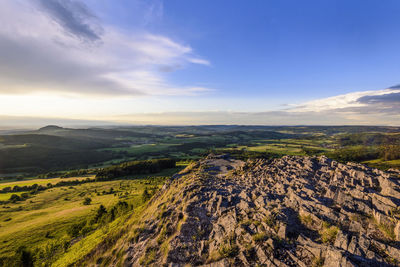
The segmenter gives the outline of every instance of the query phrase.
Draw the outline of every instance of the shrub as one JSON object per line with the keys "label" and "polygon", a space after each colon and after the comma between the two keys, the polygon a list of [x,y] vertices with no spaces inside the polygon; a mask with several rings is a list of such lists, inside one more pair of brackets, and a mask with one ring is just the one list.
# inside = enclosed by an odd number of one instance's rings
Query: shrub
{"label": "shrub", "polygon": [[307,226],[311,225],[313,221],[311,215],[307,214],[309,215],[299,215],[299,219],[301,222],[303,224]]}
{"label": "shrub", "polygon": [[373,219],[374,223],[375,223],[380,231],[388,238],[392,240],[395,240],[395,232],[394,230],[395,226],[394,224],[390,224],[378,223],[378,222],[374,217]]}
{"label": "shrub", "polygon": [[34,266],[33,261],[33,257],[31,252],[24,247],[20,247],[17,251],[17,253],[19,256],[20,261],[21,265],[21,266],[26,267],[32,267]]}
{"label": "shrub", "polygon": [[236,238],[234,234],[231,234],[225,241],[224,239],[224,243],[220,246],[218,251],[221,257],[225,258],[229,257],[230,258],[235,257],[239,252],[239,248],[236,244]]}
{"label": "shrub", "polygon": [[148,201],[151,197],[151,195],[148,191],[147,188],[145,188],[142,194],[142,201],[144,202]]}
{"label": "shrub", "polygon": [[250,220],[246,220],[242,222],[239,224],[243,227],[247,227],[251,225],[252,221]]}
{"label": "shrub", "polygon": [[20,196],[16,194],[12,194],[9,199],[10,202],[14,203],[18,201],[21,201],[22,200]]}
{"label": "shrub", "polygon": [[319,257],[315,257],[312,262],[312,267],[322,267],[324,264],[324,258]]}
{"label": "shrub", "polygon": [[84,205],[90,205],[92,201],[92,199],[88,197],[86,197],[83,202]]}
{"label": "shrub", "polygon": [[239,252],[239,247],[235,244],[222,244],[219,249],[219,253],[222,257],[227,258],[227,257],[231,258],[236,256]]}
{"label": "shrub", "polygon": [[86,223],[84,222],[80,222],[82,223],[76,223],[72,225],[68,228],[67,232],[71,237],[75,238],[79,236],[81,230],[85,225]]}
{"label": "shrub", "polygon": [[322,242],[325,243],[333,243],[336,238],[339,228],[336,226],[330,226],[330,224],[326,222],[323,222],[322,228],[319,232],[321,239]]}
{"label": "shrub", "polygon": [[156,259],[157,253],[157,249],[153,247],[147,247],[144,256],[141,258],[139,262],[141,265],[148,266],[153,263]]}
{"label": "shrub", "polygon": [[253,239],[256,243],[260,243],[266,240],[268,236],[266,233],[256,233],[258,234],[254,234],[252,237]]}
{"label": "shrub", "polygon": [[106,208],[102,205],[100,205],[95,216],[94,221],[96,223],[102,220],[102,219],[107,213],[107,212]]}
{"label": "shrub", "polygon": [[166,238],[167,234],[167,231],[166,226],[163,226],[162,230],[161,230],[157,239],[157,243],[160,244],[162,244]]}
{"label": "shrub", "polygon": [[264,222],[270,227],[274,229],[276,228],[276,220],[275,215],[271,214],[269,215],[266,217],[265,216]]}

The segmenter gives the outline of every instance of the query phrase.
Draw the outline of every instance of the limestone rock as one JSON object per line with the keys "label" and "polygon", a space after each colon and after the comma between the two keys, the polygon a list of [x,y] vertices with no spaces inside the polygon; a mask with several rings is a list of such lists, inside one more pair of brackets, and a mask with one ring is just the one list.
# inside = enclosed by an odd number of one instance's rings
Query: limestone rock
{"label": "limestone rock", "polygon": [[[399,184],[399,172],[395,170],[385,172],[354,163],[342,164],[324,157],[311,157],[289,156],[271,160],[258,159],[245,162],[233,159],[226,155],[211,155],[178,174],[165,184],[162,189],[149,205],[150,212],[145,214],[136,238],[127,241],[125,266],[141,266],[146,264],[152,266],[205,266],[209,267],[236,266],[311,266],[317,264],[329,267],[374,266],[392,266],[400,263],[400,241],[400,225],[397,207],[400,205]],[[118,265],[117,259],[109,265]],[[152,256],[151,260],[144,261]]]}

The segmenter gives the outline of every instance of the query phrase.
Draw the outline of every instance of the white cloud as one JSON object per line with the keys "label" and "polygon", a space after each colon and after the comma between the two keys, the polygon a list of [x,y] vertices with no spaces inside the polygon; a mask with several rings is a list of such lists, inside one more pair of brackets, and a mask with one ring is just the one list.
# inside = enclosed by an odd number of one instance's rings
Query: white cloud
{"label": "white cloud", "polygon": [[165,36],[150,33],[145,31],[123,32],[109,25],[101,25],[98,18],[81,2],[66,0],[37,0],[30,2],[16,0],[14,1],[3,1],[0,11],[0,93],[10,94],[40,92],[47,91],[77,94],[116,95],[156,95],[191,94],[208,91],[205,87],[199,90],[197,86],[180,86],[169,83],[165,72],[161,68],[172,70],[191,64],[209,65],[208,61],[195,55],[191,47],[176,42]]}
{"label": "white cloud", "polygon": [[367,107],[368,105],[358,100],[364,97],[379,96],[396,93],[400,93],[400,90],[390,89],[386,89],[382,90],[357,92],[340,95],[321,99],[314,100],[301,104],[289,110],[292,112],[317,112],[333,110],[354,108]]}

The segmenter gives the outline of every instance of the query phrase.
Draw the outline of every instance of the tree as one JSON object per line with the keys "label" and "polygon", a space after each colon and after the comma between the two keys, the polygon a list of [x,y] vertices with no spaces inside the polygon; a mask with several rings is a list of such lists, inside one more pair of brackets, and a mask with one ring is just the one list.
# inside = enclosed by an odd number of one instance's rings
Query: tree
{"label": "tree", "polygon": [[90,205],[92,201],[92,199],[88,197],[87,196],[84,200],[83,204],[86,205]]}

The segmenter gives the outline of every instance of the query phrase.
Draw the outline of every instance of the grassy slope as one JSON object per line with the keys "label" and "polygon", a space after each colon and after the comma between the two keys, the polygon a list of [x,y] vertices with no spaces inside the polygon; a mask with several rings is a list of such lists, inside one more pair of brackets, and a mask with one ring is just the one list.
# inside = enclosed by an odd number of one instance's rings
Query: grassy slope
{"label": "grassy slope", "polygon": [[[83,219],[84,220],[93,215],[100,204],[109,207],[113,205],[120,199],[118,195],[110,194],[102,195],[98,196],[95,192],[108,191],[112,186],[117,192],[117,194],[122,193],[125,197],[125,192],[128,192],[128,197],[121,198],[137,207],[141,202],[141,194],[146,184],[146,180],[124,180],[122,181],[99,182],[86,184],[70,187],[63,187],[53,188],[40,193],[25,201],[13,204],[11,203],[0,207],[0,256],[8,256],[14,253],[17,248],[23,245],[33,248],[37,246],[42,246],[53,240],[60,239],[66,237],[66,230],[71,224]],[[86,206],[82,204],[83,199],[88,196],[92,198],[92,204]],[[50,232],[50,238],[46,237],[46,232]]]}
{"label": "grassy slope", "polygon": [[[75,254],[76,252],[80,256],[87,255],[80,252],[76,249],[72,249],[57,262],[62,264],[55,266],[62,266],[66,263],[70,264],[76,262],[70,259],[81,260],[80,263],[83,266],[92,266],[101,259],[103,263],[99,266],[108,266],[107,263],[113,261],[113,262],[117,261],[119,266],[123,266],[123,262],[126,256],[126,250],[131,240],[136,236],[137,232],[136,230],[145,229],[147,225],[145,223],[146,220],[150,220],[159,214],[165,204],[172,202],[171,197],[177,195],[186,186],[190,183],[190,178],[184,179],[174,180],[167,190],[163,192],[157,197],[153,198],[150,202],[145,205],[138,207],[132,215],[118,228],[115,226],[106,233],[108,237],[102,237],[104,246],[92,247],[94,248],[90,256],[83,260]],[[110,242],[109,245],[105,245],[107,239],[109,239],[118,232],[116,231],[121,231],[120,235],[116,238],[115,242]],[[185,174],[197,164],[193,163],[188,165],[186,169],[181,171],[180,173]],[[163,251],[167,250],[168,241],[164,241],[160,246]],[[180,220],[181,224],[186,218],[184,218]],[[177,227],[179,229],[180,225],[179,223]],[[180,199],[176,199],[173,201],[177,201]]]}

